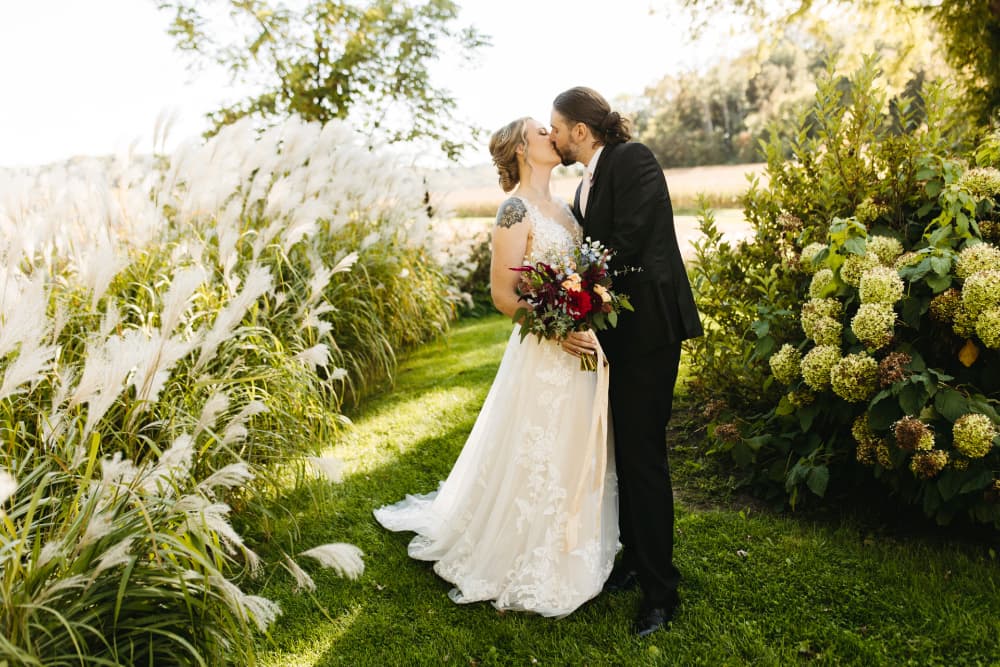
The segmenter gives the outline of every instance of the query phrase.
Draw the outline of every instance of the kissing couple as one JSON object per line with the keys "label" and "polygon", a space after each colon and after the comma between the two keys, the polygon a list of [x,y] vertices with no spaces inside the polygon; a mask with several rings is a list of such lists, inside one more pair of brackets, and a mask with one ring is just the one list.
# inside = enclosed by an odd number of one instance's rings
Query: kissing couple
{"label": "kissing couple", "polygon": [[[556,96],[548,125],[527,117],[514,120],[492,135],[489,147],[502,189],[511,195],[500,205],[492,232],[491,295],[497,309],[512,319],[523,306],[515,267],[566,258],[588,237],[615,252],[610,261],[615,291],[627,295],[635,311],[620,313],[616,327],[597,332],[583,331],[539,342],[522,340],[516,322],[491,388],[455,466],[435,492],[408,496],[398,503],[375,510],[375,518],[389,530],[416,532],[407,547],[410,557],[434,562],[434,572],[454,585],[448,596],[458,603],[490,600],[497,609],[527,611],[550,617],[564,617],[598,594],[641,588],[641,602],[633,624],[634,633],[643,637],[669,624],[678,606],[680,575],[673,562],[674,506],[665,439],[683,340],[703,334],[677,241],[670,198],[662,169],[647,146],[631,140],[630,125],[597,91],[577,86]],[[549,183],[553,167],[580,163],[586,168],[571,206],[552,194]],[[580,356],[598,354],[608,362],[595,373],[580,371]],[[611,428],[591,428],[603,420]]]}

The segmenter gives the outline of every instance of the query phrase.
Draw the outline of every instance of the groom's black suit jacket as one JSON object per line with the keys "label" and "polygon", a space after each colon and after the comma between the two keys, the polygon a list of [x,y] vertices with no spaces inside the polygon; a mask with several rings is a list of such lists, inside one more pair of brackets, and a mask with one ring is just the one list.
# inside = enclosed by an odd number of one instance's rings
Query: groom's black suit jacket
{"label": "groom's black suit jacket", "polygon": [[629,142],[605,146],[600,155],[589,194],[586,216],[580,212],[580,188],[576,193],[573,210],[578,220],[582,221],[584,235],[600,241],[616,252],[610,264],[612,271],[627,267],[641,268],[640,272],[613,277],[613,290],[628,295],[635,310],[621,312],[617,327],[598,333],[602,346],[611,361],[636,357],[666,345],[702,335],[703,331],[677,241],[669,192],[662,170],[651,151],[643,144]]}

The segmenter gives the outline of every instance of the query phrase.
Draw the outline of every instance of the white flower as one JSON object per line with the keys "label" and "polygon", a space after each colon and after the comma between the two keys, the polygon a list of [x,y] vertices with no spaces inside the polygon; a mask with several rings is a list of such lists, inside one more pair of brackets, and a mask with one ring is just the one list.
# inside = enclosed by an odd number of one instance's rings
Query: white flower
{"label": "white flower", "polygon": [[303,552],[299,555],[313,558],[326,567],[333,569],[341,576],[345,576],[351,579],[357,579],[364,572],[364,564],[362,559],[363,553],[359,548],[353,545],[344,543],[331,543],[318,546]]}
{"label": "white flower", "polygon": [[334,381],[338,381],[342,380],[347,377],[348,373],[346,369],[338,367],[334,369],[330,375],[330,379]]}

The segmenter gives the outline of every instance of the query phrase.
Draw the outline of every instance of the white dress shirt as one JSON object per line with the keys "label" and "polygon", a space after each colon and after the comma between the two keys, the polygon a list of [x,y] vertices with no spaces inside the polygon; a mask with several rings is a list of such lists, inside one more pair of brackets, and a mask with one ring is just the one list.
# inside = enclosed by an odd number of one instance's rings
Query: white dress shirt
{"label": "white dress shirt", "polygon": [[595,152],[586,166],[584,175],[581,182],[580,205],[580,210],[582,215],[586,215],[586,208],[589,197],[589,191],[592,184],[598,161],[603,149],[603,144]]}

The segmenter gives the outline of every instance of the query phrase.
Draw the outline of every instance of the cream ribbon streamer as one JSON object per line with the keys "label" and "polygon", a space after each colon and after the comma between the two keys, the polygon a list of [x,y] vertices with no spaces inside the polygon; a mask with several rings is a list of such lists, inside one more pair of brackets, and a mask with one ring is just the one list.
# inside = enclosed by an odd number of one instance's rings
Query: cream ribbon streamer
{"label": "cream ribbon streamer", "polygon": [[594,473],[591,491],[602,491],[607,467],[608,401],[609,373],[606,357],[598,341],[596,352],[597,362],[597,381],[595,391],[595,406],[588,436],[585,445],[587,449],[583,458],[585,465],[570,506],[570,513],[566,528],[566,552],[572,551],[577,546],[582,501],[587,484],[586,464],[595,458],[597,463]]}

